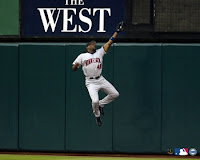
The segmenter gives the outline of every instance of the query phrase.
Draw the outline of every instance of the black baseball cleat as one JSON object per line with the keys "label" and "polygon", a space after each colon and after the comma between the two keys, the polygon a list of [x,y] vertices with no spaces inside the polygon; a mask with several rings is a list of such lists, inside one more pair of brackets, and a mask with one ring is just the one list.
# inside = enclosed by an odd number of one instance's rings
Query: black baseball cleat
{"label": "black baseball cleat", "polygon": [[98,125],[99,126],[103,125],[102,124],[102,122],[100,117],[96,117],[96,122]]}
{"label": "black baseball cleat", "polygon": [[100,113],[103,115],[104,115],[104,112],[103,107],[101,107],[99,106]]}

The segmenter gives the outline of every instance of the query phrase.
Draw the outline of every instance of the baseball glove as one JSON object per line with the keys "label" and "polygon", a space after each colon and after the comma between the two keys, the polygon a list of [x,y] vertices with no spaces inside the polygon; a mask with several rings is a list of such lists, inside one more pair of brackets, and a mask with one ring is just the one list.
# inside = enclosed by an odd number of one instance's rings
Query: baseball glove
{"label": "baseball glove", "polygon": [[121,22],[117,25],[116,30],[118,32],[120,32],[124,30],[124,22],[123,21]]}

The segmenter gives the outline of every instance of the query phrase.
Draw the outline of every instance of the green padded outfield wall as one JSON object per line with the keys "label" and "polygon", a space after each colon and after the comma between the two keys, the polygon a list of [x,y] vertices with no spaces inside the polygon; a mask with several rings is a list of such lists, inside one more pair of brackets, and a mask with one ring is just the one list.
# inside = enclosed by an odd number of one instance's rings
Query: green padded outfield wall
{"label": "green padded outfield wall", "polygon": [[[0,44],[0,137],[0,149],[31,151],[100,152],[150,153],[166,153],[169,148],[193,147],[200,151],[199,139],[200,131],[199,123],[200,103],[199,99],[200,95],[200,78],[199,73],[200,63],[200,45],[194,44],[114,44],[104,58],[103,75],[114,85],[121,95],[114,102],[105,107],[105,114],[102,128],[96,125],[95,118],[92,112],[91,101],[87,90],[85,86],[85,78],[81,69],[75,72],[72,71],[72,63],[79,54],[85,51],[85,43],[61,44],[46,43],[36,44],[29,44],[23,43],[18,45],[12,44]],[[100,92],[100,99],[106,95]],[[98,48],[104,44],[98,44]]]}
{"label": "green padded outfield wall", "polygon": [[162,111],[162,151],[165,152],[169,148],[183,148],[181,147],[189,148],[193,147],[200,151],[200,129],[199,125],[200,119],[200,44],[166,44],[162,46],[163,50],[163,74]]}
{"label": "green padded outfield wall", "polygon": [[65,46],[61,44],[60,45],[56,44],[21,44],[19,49],[19,53],[20,75],[20,80],[19,89],[20,93],[19,104],[20,104],[19,113],[20,118],[19,121],[19,146],[20,150],[60,151],[64,151],[65,145],[64,139],[65,135],[65,69]]}
{"label": "green padded outfield wall", "polygon": [[118,152],[143,153],[159,153],[161,150],[161,82],[161,44],[118,44],[114,46],[114,85],[118,88],[120,95],[119,99],[114,102],[113,113],[113,151]]}
{"label": "green padded outfield wall", "polygon": [[[80,53],[86,52],[85,44],[68,44],[66,47],[66,54],[67,52],[66,61],[66,66],[67,70],[66,79],[66,114],[67,112],[66,121],[66,151],[70,151],[97,152],[111,152],[112,150],[112,104],[107,105],[105,108],[105,115],[102,119],[103,123],[102,127],[98,127],[96,123],[95,117],[92,112],[91,100],[88,93],[87,89],[85,85],[85,79],[81,67],[77,72],[72,71],[72,63]],[[113,81],[113,47],[111,47],[108,53],[104,57],[103,76],[111,82]],[[106,94],[100,94],[100,100]],[[104,44],[96,46],[99,48]]]}
{"label": "green padded outfield wall", "polygon": [[19,0],[0,0],[0,36],[3,35],[19,35]]}
{"label": "green padded outfield wall", "polygon": [[0,44],[0,149],[10,149],[14,150],[18,148],[18,45],[12,44]]}

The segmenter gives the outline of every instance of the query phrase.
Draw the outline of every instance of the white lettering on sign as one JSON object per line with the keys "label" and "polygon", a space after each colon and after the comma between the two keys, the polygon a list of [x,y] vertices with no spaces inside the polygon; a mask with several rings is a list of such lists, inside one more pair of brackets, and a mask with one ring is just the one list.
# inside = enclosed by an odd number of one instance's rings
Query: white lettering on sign
{"label": "white lettering on sign", "polygon": [[[43,22],[44,30],[46,33],[48,30],[49,26],[51,26],[52,32],[54,32],[57,24],[58,19],[60,14],[60,10],[59,9],[58,13],[56,17],[56,19],[54,22],[53,16],[56,9],[57,8],[38,8],[38,10],[39,10],[42,22]],[[47,17],[45,15],[45,11],[44,13],[45,10],[47,14]],[[49,20],[47,23],[47,18],[48,16],[48,20]]]}
{"label": "white lettering on sign", "polygon": [[63,12],[64,10],[63,21],[63,30],[60,32],[76,32],[77,30],[77,26],[76,24],[73,30],[69,30],[68,28],[69,24],[68,26],[69,22],[68,24],[69,21],[72,26],[73,20],[73,15],[70,16],[70,18],[68,13],[70,10],[74,12],[74,15],[76,15],[76,9],[74,8],[62,8]]}
{"label": "white lettering on sign", "polygon": [[[84,1],[82,0],[66,0],[65,6],[66,5],[84,5]],[[69,1],[70,1],[70,2],[69,3]]]}
{"label": "white lettering on sign", "polygon": [[107,11],[110,17],[111,15],[111,10],[108,8],[94,8],[93,16],[94,14],[95,16],[96,11],[99,11],[100,12],[99,25],[99,30],[96,32],[106,32],[104,28],[104,24],[105,16],[104,11]]}
{"label": "white lettering on sign", "polygon": [[[45,32],[47,32],[51,26],[52,33],[53,31],[54,33],[62,10],[63,16],[63,30],[62,28],[61,32],[81,32],[86,33],[92,30],[92,20],[84,15],[83,16],[83,11],[89,12],[88,13],[88,15],[96,16],[96,12],[99,12],[99,27],[97,31],[98,32],[106,32],[105,27],[105,14],[108,13],[108,16],[111,16],[111,9],[109,8],[93,8],[93,10],[90,8],[82,8],[79,12],[79,14],[77,14],[77,9],[75,8],[38,8]],[[73,24],[73,17],[75,16],[79,16],[80,21],[89,25],[87,30],[83,30],[80,24]],[[58,11],[56,16],[54,16],[54,12],[57,10]],[[69,29],[70,25],[71,25],[73,29]],[[81,0],[78,1],[81,2]],[[55,17],[55,21],[54,19]]]}
{"label": "white lettering on sign", "polygon": [[83,15],[82,13],[85,9],[89,14],[90,16],[91,14],[91,8],[82,8],[79,13],[79,17],[82,22],[87,23],[89,27],[88,26],[88,30],[83,30],[79,24],[79,32],[83,32],[86,33],[90,31],[92,27],[92,23],[91,19]]}

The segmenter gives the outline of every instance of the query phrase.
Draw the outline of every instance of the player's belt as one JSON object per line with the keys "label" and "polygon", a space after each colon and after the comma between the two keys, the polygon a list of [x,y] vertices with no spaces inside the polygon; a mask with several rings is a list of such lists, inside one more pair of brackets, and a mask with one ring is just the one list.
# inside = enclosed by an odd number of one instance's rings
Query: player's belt
{"label": "player's belt", "polygon": [[89,77],[89,79],[99,79],[101,76],[102,75],[95,77]]}

